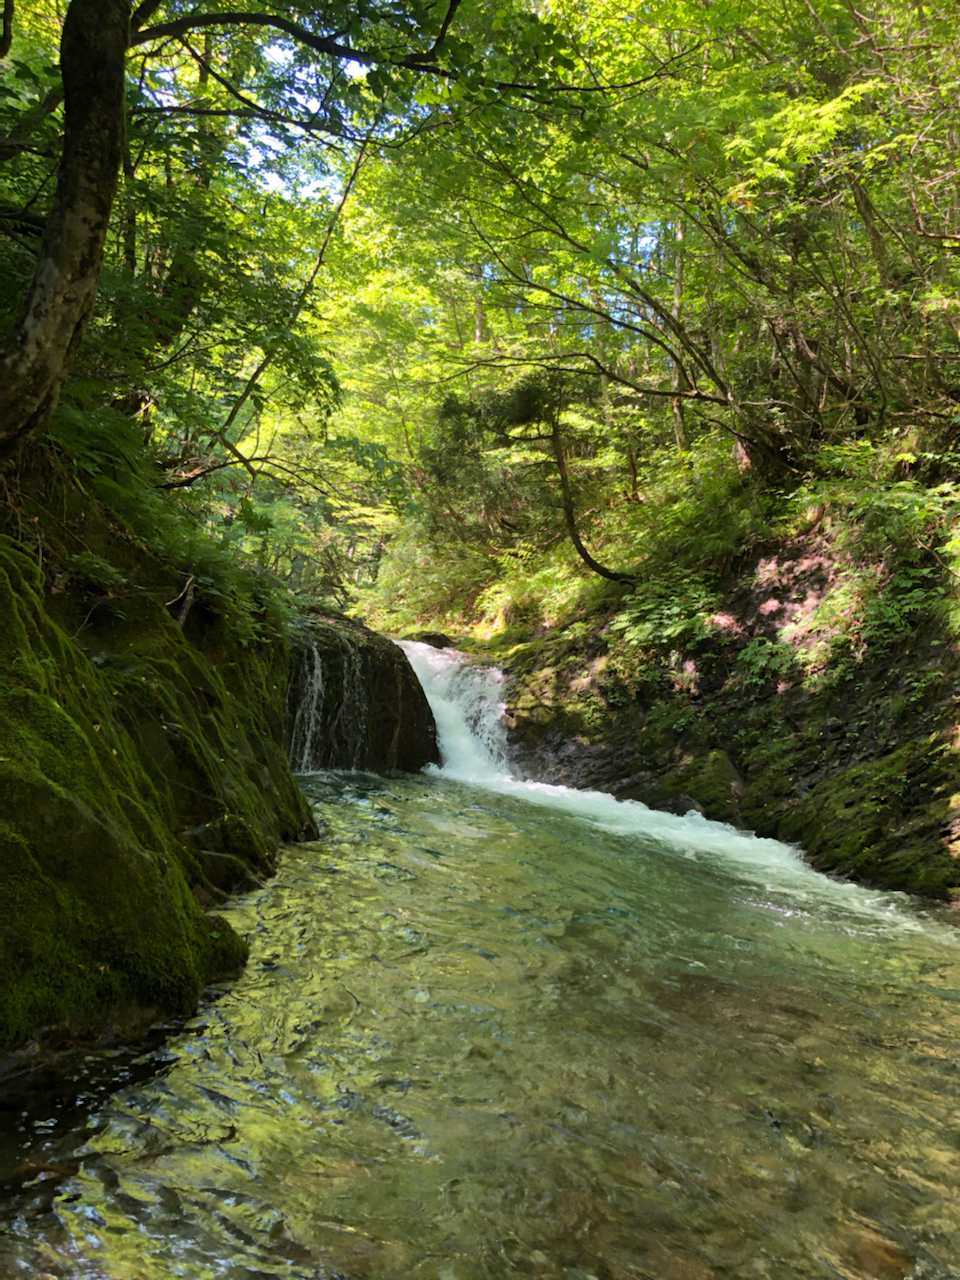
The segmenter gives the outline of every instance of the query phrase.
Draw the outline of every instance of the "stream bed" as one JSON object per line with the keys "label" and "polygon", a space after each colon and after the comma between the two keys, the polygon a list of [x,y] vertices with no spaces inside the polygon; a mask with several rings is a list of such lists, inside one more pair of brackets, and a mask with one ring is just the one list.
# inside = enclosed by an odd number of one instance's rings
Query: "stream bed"
{"label": "stream bed", "polygon": [[[947,1280],[960,1275],[960,958],[954,912],[830,881],[811,872],[791,849],[691,816],[678,818],[604,796],[518,782],[505,775],[486,717],[496,700],[489,687],[472,704],[435,692],[446,768],[422,775],[305,774],[302,782],[323,826],[320,842],[290,848],[271,883],[226,908],[253,948],[245,975],[210,995],[200,1016],[120,1068],[113,1089],[12,1114],[0,1153],[0,1278],[52,1276],[110,1280],[360,1280],[488,1280],[524,1276],[556,1280],[807,1280]],[[466,746],[458,747],[451,703],[461,705]],[[98,1060],[78,1059],[77,1091]]]}

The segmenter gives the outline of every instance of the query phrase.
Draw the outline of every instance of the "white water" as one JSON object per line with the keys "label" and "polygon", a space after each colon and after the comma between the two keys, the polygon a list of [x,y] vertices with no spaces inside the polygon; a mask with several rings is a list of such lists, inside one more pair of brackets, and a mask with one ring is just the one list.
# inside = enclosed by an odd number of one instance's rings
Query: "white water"
{"label": "white water", "polygon": [[507,761],[507,742],[504,721],[503,674],[495,668],[471,664],[460,651],[449,649],[439,650],[425,643],[408,641],[401,644],[425,692],[436,722],[442,765],[437,772],[446,777],[491,787],[511,781],[511,774]]}
{"label": "white water", "polygon": [[[321,655],[315,641],[310,636],[302,660],[304,667],[301,680],[292,681],[288,693],[288,715],[292,721],[288,753],[291,769],[296,773],[306,772],[312,768],[318,753],[317,737],[322,733],[325,692]],[[298,700],[291,708],[290,701],[297,696]]]}
{"label": "white water", "polygon": [[608,793],[517,779],[510,771],[504,713],[504,674],[497,669],[473,664],[464,654],[452,649],[439,650],[421,642],[401,642],[422,686],[436,719],[442,766],[428,766],[429,772],[555,809],[611,834],[637,837],[670,845],[678,855],[708,863],[752,881],[767,894],[777,897],[777,909],[801,915],[827,905],[856,917],[859,931],[874,925],[884,931],[934,931],[946,943],[957,946],[956,932],[918,919],[908,895],[869,890],[853,884],[833,880],[810,868],[797,848],[774,839],[762,838],[708,819],[692,809],[684,817],[652,809],[638,801],[619,800]]}

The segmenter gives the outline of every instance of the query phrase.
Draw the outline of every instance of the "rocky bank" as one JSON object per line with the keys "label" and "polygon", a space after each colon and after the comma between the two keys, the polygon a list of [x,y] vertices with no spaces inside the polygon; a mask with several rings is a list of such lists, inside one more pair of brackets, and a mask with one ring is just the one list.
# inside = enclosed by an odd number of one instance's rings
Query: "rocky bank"
{"label": "rocky bank", "polygon": [[678,813],[694,807],[710,818],[798,844],[816,868],[873,886],[947,899],[960,897],[960,760],[956,702],[960,693],[960,659],[956,644],[933,611],[919,612],[909,630],[886,636],[880,624],[869,634],[831,631],[820,607],[842,571],[824,540],[809,536],[757,557],[725,580],[722,600],[699,634],[670,652],[631,646],[606,618],[578,621],[556,633],[515,647],[497,660],[509,670],[508,717],[517,766],[526,776],[582,787],[594,787]]}

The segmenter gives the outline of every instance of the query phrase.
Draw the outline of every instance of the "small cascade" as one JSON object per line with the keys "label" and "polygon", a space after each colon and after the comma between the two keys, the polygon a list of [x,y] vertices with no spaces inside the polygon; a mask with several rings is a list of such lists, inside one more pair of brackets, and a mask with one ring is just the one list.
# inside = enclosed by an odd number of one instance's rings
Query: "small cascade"
{"label": "small cascade", "polygon": [[504,675],[497,668],[474,665],[460,652],[450,649],[439,650],[423,642],[404,641],[400,643],[424,689],[435,718],[444,775],[465,780],[490,782],[510,776],[504,712],[505,706],[503,693]]}
{"label": "small cascade", "polygon": [[285,715],[288,756],[293,772],[302,774],[330,770],[388,771],[395,769],[416,771],[439,758],[435,725],[424,692],[407,658],[393,641],[357,624],[313,616],[299,621],[292,630],[290,672]]}
{"label": "small cascade", "polygon": [[348,636],[335,632],[340,648],[339,659],[341,691],[335,717],[328,727],[329,742],[327,767],[355,770],[363,765],[367,734],[367,703],[368,691],[364,683],[362,659],[359,646]]}
{"label": "small cascade", "polygon": [[368,691],[360,645],[350,636],[330,625],[305,625],[295,641],[286,702],[288,757],[294,773],[305,773],[323,769],[355,769],[365,767],[368,730]]}
{"label": "small cascade", "polygon": [[438,650],[422,642],[400,643],[422,685],[436,720],[442,765],[437,772],[443,777],[474,783],[491,792],[520,799],[590,824],[598,831],[614,837],[644,837],[681,850],[687,856],[728,868],[735,864],[744,875],[763,884],[775,883],[799,897],[854,899],[869,911],[886,911],[886,897],[827,880],[803,861],[797,850],[774,839],[761,838],[708,819],[694,811],[683,816],[652,809],[637,800],[619,800],[607,793],[516,779],[509,767],[505,720],[504,674],[495,668],[478,666],[462,653],[452,649]]}
{"label": "small cascade", "polygon": [[293,666],[286,696],[286,718],[288,729],[288,757],[292,771],[296,773],[307,772],[316,767],[314,761],[320,758],[323,742],[324,683],[322,658],[315,638],[307,632],[302,649],[293,653]]}

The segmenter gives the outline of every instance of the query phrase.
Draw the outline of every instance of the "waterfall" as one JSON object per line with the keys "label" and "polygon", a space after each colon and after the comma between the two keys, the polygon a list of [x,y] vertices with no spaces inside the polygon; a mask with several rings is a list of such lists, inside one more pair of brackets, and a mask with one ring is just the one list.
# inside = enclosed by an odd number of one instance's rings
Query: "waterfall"
{"label": "waterfall", "polygon": [[506,731],[504,722],[503,673],[495,668],[471,664],[460,652],[450,649],[439,650],[425,643],[406,641],[400,643],[424,689],[436,722],[444,776],[470,781],[491,782],[509,777]]}
{"label": "waterfall", "polygon": [[[778,893],[787,890],[796,904],[830,899],[876,917],[891,911],[891,897],[826,879],[804,862],[797,850],[774,839],[761,838],[691,812],[683,816],[648,808],[639,801],[619,800],[606,793],[518,779],[510,771],[505,722],[504,674],[495,668],[478,664],[454,649],[438,650],[426,643],[406,641],[399,644],[421,684],[435,719],[442,765],[427,765],[425,770],[443,779],[474,784],[486,791],[522,800],[591,825],[604,838],[641,838],[671,845],[685,857],[730,870],[734,866],[746,879]],[[310,744],[298,758],[301,770],[364,768],[357,750],[366,733],[368,695],[358,654],[342,637],[334,647],[343,697],[337,702],[330,689],[332,677],[328,671],[326,695],[318,657],[304,656],[295,685],[300,691],[292,739]]]}
{"label": "waterfall", "polygon": [[323,742],[324,683],[322,658],[315,638],[308,634],[289,682],[286,701],[286,716],[288,727],[288,756],[292,772],[306,772],[318,766],[314,762],[320,758]]}
{"label": "waterfall", "polygon": [[340,672],[342,681],[342,690],[334,719],[328,727],[329,749],[326,754],[326,767],[356,769],[362,765],[367,733],[367,692],[364,682],[361,655],[358,646],[347,637],[335,632],[339,645]]}
{"label": "waterfall", "polygon": [[319,627],[315,625],[303,627],[293,655],[293,666],[286,699],[288,757],[294,773],[304,773],[327,768],[354,770],[364,766],[368,732],[368,692],[362,653],[358,643],[333,626]]}
{"label": "waterfall", "polygon": [[640,801],[620,800],[607,793],[518,779],[510,771],[504,714],[504,675],[498,669],[476,665],[464,654],[452,649],[438,650],[421,642],[401,642],[427,697],[436,720],[442,765],[426,767],[438,776],[471,783],[584,821],[610,837],[640,837],[670,844],[688,858],[730,868],[735,865],[749,881],[790,891],[796,902],[834,900],[876,916],[890,912],[891,896],[828,880],[805,863],[797,850],[775,839],[763,838],[706,818],[694,810],[683,816],[649,808]]}

